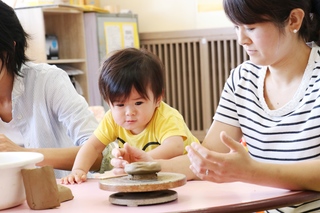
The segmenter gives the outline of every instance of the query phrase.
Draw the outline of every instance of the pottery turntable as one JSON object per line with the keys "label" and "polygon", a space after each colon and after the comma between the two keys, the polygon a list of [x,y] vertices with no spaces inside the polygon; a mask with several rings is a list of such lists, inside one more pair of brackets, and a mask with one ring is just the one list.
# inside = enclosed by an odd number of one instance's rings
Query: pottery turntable
{"label": "pottery turntable", "polygon": [[121,205],[131,206],[150,205],[164,203],[176,200],[177,198],[177,192],[169,189],[184,185],[186,182],[186,176],[182,174],[174,173],[160,172],[161,168],[160,164],[155,162],[135,162],[125,166],[125,172],[128,174],[124,176],[118,176],[110,178],[101,179],[99,185],[100,189],[109,191],[113,191],[117,192],[109,196],[109,200],[112,204]]}

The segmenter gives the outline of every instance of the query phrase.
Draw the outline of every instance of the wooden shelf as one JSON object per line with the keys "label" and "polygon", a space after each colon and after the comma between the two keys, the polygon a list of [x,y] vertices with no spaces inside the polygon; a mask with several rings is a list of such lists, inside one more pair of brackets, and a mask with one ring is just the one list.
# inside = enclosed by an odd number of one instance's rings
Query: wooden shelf
{"label": "wooden shelf", "polygon": [[[24,29],[31,37],[28,44],[28,48],[26,52],[27,56],[33,61],[40,63],[59,64],[64,64],[83,71],[84,74],[75,76],[75,80],[79,82],[83,92],[83,95],[88,102],[87,67],[85,42],[84,27],[83,12],[81,8],[77,7],[62,5],[47,5],[45,6],[16,8],[15,11]],[[53,35],[57,37],[58,43],[58,55],[59,59],[55,60],[48,60],[46,50],[46,35]]]}
{"label": "wooden shelf", "polygon": [[52,64],[61,64],[76,63],[86,63],[86,59],[59,59],[55,60],[47,60],[47,63]]}

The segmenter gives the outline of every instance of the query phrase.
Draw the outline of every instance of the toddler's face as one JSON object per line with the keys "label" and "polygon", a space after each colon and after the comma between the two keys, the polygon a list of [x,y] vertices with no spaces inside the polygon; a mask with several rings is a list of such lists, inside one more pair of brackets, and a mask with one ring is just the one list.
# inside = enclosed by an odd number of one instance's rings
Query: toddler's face
{"label": "toddler's face", "polygon": [[132,134],[139,134],[144,130],[151,119],[153,115],[155,110],[160,104],[161,98],[155,102],[154,100],[154,96],[149,87],[147,92],[149,99],[144,98],[137,92],[135,88],[133,88],[130,95],[128,99],[124,101],[116,101],[112,104],[109,104],[113,117],[116,123],[126,129],[131,131]]}

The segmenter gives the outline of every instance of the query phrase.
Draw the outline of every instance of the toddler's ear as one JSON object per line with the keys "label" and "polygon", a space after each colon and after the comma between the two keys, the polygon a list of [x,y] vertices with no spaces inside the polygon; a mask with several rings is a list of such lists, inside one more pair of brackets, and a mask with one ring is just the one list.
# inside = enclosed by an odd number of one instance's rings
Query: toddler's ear
{"label": "toddler's ear", "polygon": [[159,107],[161,102],[163,98],[162,96],[161,96],[157,99],[156,106]]}

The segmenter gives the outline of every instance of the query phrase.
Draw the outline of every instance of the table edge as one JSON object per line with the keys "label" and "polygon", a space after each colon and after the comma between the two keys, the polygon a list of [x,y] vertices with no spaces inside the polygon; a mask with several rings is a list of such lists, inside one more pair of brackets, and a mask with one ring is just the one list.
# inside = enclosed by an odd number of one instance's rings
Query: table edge
{"label": "table edge", "polygon": [[319,199],[320,199],[320,192],[314,191],[292,191],[290,194],[272,198],[256,201],[246,202],[238,204],[234,204],[222,206],[210,207],[207,208],[188,211],[182,211],[187,213],[212,213],[210,212],[219,213],[223,213],[227,212],[238,213],[250,212],[261,211],[278,208],[290,206]]}

